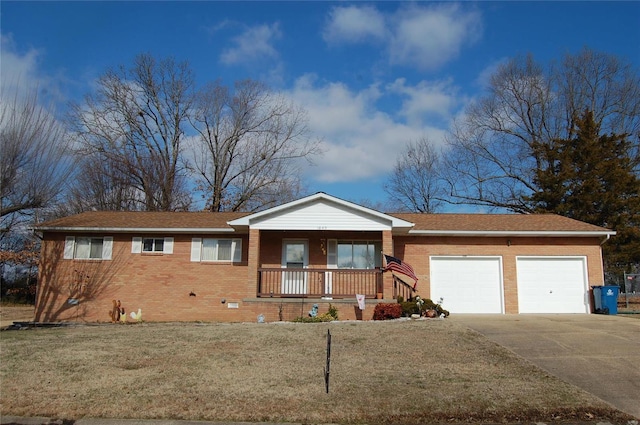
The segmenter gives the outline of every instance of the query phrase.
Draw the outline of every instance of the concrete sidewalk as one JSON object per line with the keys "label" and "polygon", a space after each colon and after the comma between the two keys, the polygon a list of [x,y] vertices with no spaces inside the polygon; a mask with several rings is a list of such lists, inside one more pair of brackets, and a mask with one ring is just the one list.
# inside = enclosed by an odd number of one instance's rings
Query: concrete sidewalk
{"label": "concrete sidewalk", "polygon": [[594,394],[618,409],[634,416],[640,419],[640,319],[619,316],[558,314],[554,315],[452,315],[449,319],[459,322],[519,355],[537,366],[567,382]]}

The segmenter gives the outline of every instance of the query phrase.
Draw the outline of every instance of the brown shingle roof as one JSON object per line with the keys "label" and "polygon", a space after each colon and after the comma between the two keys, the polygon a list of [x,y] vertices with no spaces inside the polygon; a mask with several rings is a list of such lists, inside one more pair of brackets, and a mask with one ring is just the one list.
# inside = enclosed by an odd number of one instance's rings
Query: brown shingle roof
{"label": "brown shingle roof", "polygon": [[393,213],[391,215],[415,224],[411,231],[448,231],[471,232],[606,232],[608,229],[554,214],[435,214]]}
{"label": "brown shingle roof", "polygon": [[232,229],[227,222],[249,214],[245,213],[224,212],[220,213],[202,212],[124,212],[102,211],[91,211],[46,222],[33,226],[37,230],[104,229],[121,229],[125,231],[129,229]]}
{"label": "brown shingle roof", "polygon": [[[611,231],[601,227],[553,214],[533,214],[529,215],[511,214],[435,214],[391,213],[392,216],[416,224],[409,231],[413,233],[469,233],[476,234],[480,233],[513,232],[538,233],[556,232],[561,233],[571,232],[604,234]],[[70,230],[103,231],[107,230],[114,231],[154,230],[159,231],[171,229],[176,232],[193,230],[232,231],[233,229],[228,222],[250,214],[230,212],[213,213],[207,212],[97,212],[93,211],[70,216],[42,223],[33,227],[35,230],[48,231],[66,231]]]}

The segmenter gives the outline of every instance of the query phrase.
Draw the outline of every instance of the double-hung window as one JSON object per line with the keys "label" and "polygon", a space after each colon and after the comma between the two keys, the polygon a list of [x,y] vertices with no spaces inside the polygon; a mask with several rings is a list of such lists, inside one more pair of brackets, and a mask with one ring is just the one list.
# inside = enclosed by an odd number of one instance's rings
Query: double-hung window
{"label": "double-hung window", "polygon": [[132,248],[131,252],[137,254],[144,253],[167,254],[173,254],[173,249],[174,237],[132,237]]}
{"label": "double-hung window", "polygon": [[192,238],[191,261],[196,262],[242,262],[242,240],[237,238]]}
{"label": "double-hung window", "polygon": [[75,237],[73,236],[68,236],[65,238],[64,257],[66,259],[89,259],[93,260],[104,259],[111,260],[112,252],[113,237],[104,237],[82,236]]}
{"label": "double-hung window", "polygon": [[143,242],[142,249],[143,252],[163,252],[164,248],[164,238],[143,238]]}

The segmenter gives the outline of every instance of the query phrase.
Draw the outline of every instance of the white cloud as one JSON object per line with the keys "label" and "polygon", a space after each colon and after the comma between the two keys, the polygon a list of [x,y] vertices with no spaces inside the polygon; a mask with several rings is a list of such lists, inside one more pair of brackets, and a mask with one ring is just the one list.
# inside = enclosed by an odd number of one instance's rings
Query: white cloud
{"label": "white cloud", "polygon": [[42,52],[32,48],[23,54],[18,53],[13,38],[11,34],[7,35],[2,34],[0,37],[0,55],[2,59],[0,62],[0,90],[6,95],[18,89],[24,91],[36,89],[39,86],[44,85],[45,80],[37,74],[38,59]]}
{"label": "white cloud", "polygon": [[498,70],[501,66],[507,63],[508,59],[506,58],[501,58],[491,63],[483,69],[475,81],[476,85],[483,89],[489,88],[491,78]]}
{"label": "white cloud", "polygon": [[441,143],[444,136],[444,130],[435,127],[399,121],[389,114],[378,109],[375,104],[389,94],[381,91],[379,85],[373,85],[359,92],[352,91],[342,83],[320,83],[311,74],[298,79],[292,90],[288,94],[295,102],[303,106],[308,113],[310,131],[323,140],[324,155],[315,161],[317,166],[309,169],[309,178],[316,181],[329,183],[361,181],[370,178],[378,177],[389,172],[395,164],[397,154],[402,151],[406,143],[426,136],[437,143]]}
{"label": "white cloud", "polygon": [[463,10],[458,4],[440,4],[442,5],[424,7],[410,6],[399,11],[394,18],[394,33],[389,46],[391,64],[414,65],[421,69],[436,69],[459,55],[462,46],[466,43],[473,43],[479,38],[482,30],[481,19],[479,12],[471,10]]}
{"label": "white cloud", "polygon": [[447,123],[456,108],[460,105],[461,101],[457,88],[449,80],[441,81],[422,81],[414,86],[407,85],[405,78],[399,78],[386,87],[389,92],[397,94],[403,98],[402,103],[402,107],[398,114],[406,118],[407,122],[413,125],[421,125],[426,122],[430,121],[437,120]]}
{"label": "white cloud", "polygon": [[61,103],[67,100],[63,93],[61,88],[66,81],[63,75],[59,73],[50,77],[42,73],[41,60],[44,53],[40,50],[32,48],[23,53],[19,52],[12,34],[0,34],[0,90],[4,98],[12,98],[16,96],[23,98],[37,93],[40,103]]}
{"label": "white cloud", "polygon": [[274,23],[270,25],[262,25],[246,28],[243,33],[237,36],[232,39],[233,46],[223,51],[220,58],[223,63],[228,65],[243,64],[247,64],[266,59],[276,59],[280,56],[273,45],[276,40],[280,39],[282,35],[278,23]]}
{"label": "white cloud", "polygon": [[323,31],[323,39],[329,43],[356,43],[366,41],[372,39],[380,39],[384,37],[386,33],[386,29],[384,17],[375,7],[369,6],[348,6],[346,7],[334,7],[331,11],[325,27]]}
{"label": "white cloud", "polygon": [[426,6],[415,4],[407,6],[402,5],[395,13],[385,15],[372,6],[359,6],[337,7],[331,10],[322,36],[326,42],[333,44],[378,43],[382,41],[387,43],[385,51],[390,64],[415,67],[421,70],[436,70],[458,56],[464,45],[473,43],[480,38],[482,31],[482,21],[480,13],[471,7],[464,8],[457,4],[446,3]]}

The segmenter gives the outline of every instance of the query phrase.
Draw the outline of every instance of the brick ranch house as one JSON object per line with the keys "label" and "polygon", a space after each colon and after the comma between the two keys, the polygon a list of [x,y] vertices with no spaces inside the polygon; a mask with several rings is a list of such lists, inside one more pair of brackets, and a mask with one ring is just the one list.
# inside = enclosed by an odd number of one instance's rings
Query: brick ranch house
{"label": "brick ranch house", "polygon": [[[289,320],[306,314],[315,303],[323,314],[331,303],[338,308],[340,319],[371,319],[376,302],[394,302],[399,294],[406,299],[416,294],[436,300],[444,298],[443,306],[452,313],[591,313],[590,286],[603,284],[602,244],[616,232],[557,215],[467,214],[385,214],[320,192],[258,213],[158,212],[87,212],[39,224],[33,228],[43,238],[35,318],[39,322],[75,321],[108,322],[113,300],[119,300],[128,315],[141,309],[144,321],[255,321],[260,314],[266,321]],[[415,292],[412,280],[394,272],[381,272],[384,252],[412,265],[419,280]],[[358,310],[355,294],[366,294],[366,310]]]}

